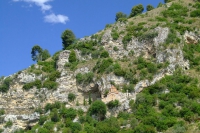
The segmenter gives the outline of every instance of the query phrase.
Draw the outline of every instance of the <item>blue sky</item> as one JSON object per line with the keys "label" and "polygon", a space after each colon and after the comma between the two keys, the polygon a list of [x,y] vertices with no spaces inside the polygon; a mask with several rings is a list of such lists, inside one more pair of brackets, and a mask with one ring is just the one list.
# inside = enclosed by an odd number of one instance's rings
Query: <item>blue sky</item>
{"label": "blue sky", "polygon": [[132,7],[138,4],[143,4],[144,7],[149,4],[153,5],[155,8],[159,2],[165,3],[161,0],[97,0],[0,0],[0,67],[0,76],[7,76],[14,73],[24,69],[35,63],[31,58],[31,49],[34,45],[38,44],[44,49],[48,49],[52,56],[56,51],[62,50],[62,46],[61,35],[64,30],[69,29],[73,31],[77,38],[82,38],[82,37],[91,35],[103,29],[106,24],[114,23],[116,13],[120,11],[128,15],[130,14]]}

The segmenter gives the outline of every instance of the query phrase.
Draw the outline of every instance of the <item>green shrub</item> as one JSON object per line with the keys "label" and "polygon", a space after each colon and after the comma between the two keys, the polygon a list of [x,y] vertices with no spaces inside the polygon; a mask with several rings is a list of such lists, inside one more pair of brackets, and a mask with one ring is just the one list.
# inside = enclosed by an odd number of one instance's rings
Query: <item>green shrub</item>
{"label": "green shrub", "polygon": [[5,111],[2,109],[0,109],[0,116],[5,114]]}
{"label": "green shrub", "polygon": [[104,52],[103,50],[100,56],[102,58],[108,58],[109,56],[109,55],[108,51],[104,50]]}
{"label": "green shrub", "polygon": [[200,17],[200,9],[199,9],[192,11],[190,14],[191,17]]}
{"label": "green shrub", "polygon": [[163,22],[167,22],[167,18],[158,16],[155,17],[157,21]]}
{"label": "green shrub", "polygon": [[93,102],[89,108],[88,113],[91,115],[96,115],[98,118],[98,120],[103,120],[105,117],[106,111],[106,107],[105,103],[99,100],[97,100]]}
{"label": "green shrub", "polygon": [[131,11],[131,13],[129,17],[133,17],[137,15],[142,13],[144,9],[143,5],[141,4],[134,6]]}
{"label": "green shrub", "polygon": [[24,90],[28,90],[34,87],[34,86],[38,89],[40,89],[42,87],[42,83],[41,80],[36,79],[34,82],[26,83],[23,87]]}
{"label": "green shrub", "polygon": [[39,128],[37,133],[49,133],[48,129],[41,127]]}
{"label": "green shrub", "polygon": [[126,91],[130,92],[133,92],[134,90],[134,85],[132,84],[128,84],[130,85],[124,85],[123,88],[123,92],[128,92]]}
{"label": "green shrub", "polygon": [[55,108],[54,108],[51,113],[50,116],[51,114],[51,121],[56,122],[60,121],[59,114],[58,115],[58,110]]}
{"label": "green shrub", "polygon": [[109,101],[111,102],[107,103],[108,108],[112,109],[112,108],[120,106],[119,105],[119,101],[117,100],[113,100],[115,101]]}
{"label": "green shrub", "polygon": [[60,113],[61,113],[63,118],[70,118],[70,120],[72,120],[76,117],[77,113],[77,111],[75,109],[71,108],[68,109],[64,108],[63,108]]}
{"label": "green shrub", "polygon": [[76,54],[74,50],[71,50],[70,54],[68,59],[70,63],[76,62],[77,61]]}
{"label": "green shrub", "polygon": [[123,19],[126,19],[127,17],[127,15],[121,12],[117,12],[116,14],[115,21],[119,21]]}
{"label": "green shrub", "polygon": [[93,69],[95,72],[97,70],[98,73],[102,73],[106,71],[109,67],[110,66],[112,65],[113,61],[111,58],[107,58],[109,59],[104,59],[101,61],[102,60],[97,61],[97,62],[94,68]]}
{"label": "green shrub", "polygon": [[49,76],[49,80],[52,81],[56,81],[57,78],[60,78],[61,74],[59,71],[53,71]]}
{"label": "green shrub", "polygon": [[113,39],[113,40],[117,40],[119,38],[119,34],[118,34],[117,30],[112,30],[111,35]]}
{"label": "green shrub", "polygon": [[5,127],[8,128],[6,127],[11,127],[13,124],[13,122],[9,120],[10,121],[6,122]]}
{"label": "green shrub", "polygon": [[115,45],[113,49],[114,51],[118,51],[119,50]]}
{"label": "green shrub", "polygon": [[43,125],[46,120],[47,120],[47,116],[43,116],[45,115],[41,116],[40,117],[39,122],[38,120],[39,125]]}
{"label": "green shrub", "polygon": [[125,76],[125,74],[124,70],[120,69],[122,68],[116,68],[118,69],[114,69],[114,74],[117,76]]}
{"label": "green shrub", "polygon": [[43,87],[44,88],[55,90],[58,86],[58,83],[53,81],[47,80],[45,82],[44,80]]}
{"label": "green shrub", "polygon": [[2,85],[0,85],[0,91],[3,92],[7,92],[9,89],[10,85],[12,81],[13,80],[9,77],[5,78],[7,79],[4,79]]}
{"label": "green shrub", "polygon": [[69,93],[68,96],[68,100],[70,101],[74,101],[76,97],[76,95],[72,93]]}
{"label": "green shrub", "polygon": [[158,36],[158,32],[149,32],[144,34],[138,38],[140,40],[138,41],[148,40],[152,40],[152,42],[154,38]]}
{"label": "green shrub", "polygon": [[80,131],[82,129],[81,124],[80,124],[77,122],[73,122],[70,126],[71,130],[72,128],[72,132],[75,132],[73,133]]}
{"label": "green shrub", "polygon": [[173,3],[168,9],[162,12],[163,16],[166,17],[177,18],[183,16],[183,17],[187,16],[188,8],[183,6],[184,5],[182,5],[178,3]]}
{"label": "green shrub", "polygon": [[49,73],[51,73],[51,72],[56,70],[56,62],[54,61],[45,61],[43,62],[39,61],[38,64],[39,65],[43,66],[42,67],[42,71]]}
{"label": "green shrub", "polygon": [[80,84],[87,84],[93,81],[94,74],[91,72],[87,73],[83,74],[79,73],[76,75],[76,81]]}
{"label": "green shrub", "polygon": [[130,34],[126,34],[123,38],[122,40],[123,44],[127,44],[128,43],[132,40],[132,36]]}

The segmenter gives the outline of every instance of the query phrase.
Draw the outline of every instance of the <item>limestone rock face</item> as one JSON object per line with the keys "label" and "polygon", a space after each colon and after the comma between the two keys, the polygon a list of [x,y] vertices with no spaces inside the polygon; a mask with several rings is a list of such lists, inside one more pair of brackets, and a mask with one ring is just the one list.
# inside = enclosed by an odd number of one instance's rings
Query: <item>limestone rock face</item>
{"label": "limestone rock face", "polygon": [[59,59],[57,63],[57,68],[60,72],[64,67],[65,63],[69,62],[69,60],[68,59],[71,51],[67,50],[65,50],[61,52],[59,56]]}
{"label": "limestone rock face", "polygon": [[196,36],[193,32],[187,32],[189,31],[185,32],[184,37],[184,39],[187,44],[197,44],[200,38]]}
{"label": "limestone rock face", "polygon": [[32,73],[28,73],[24,71],[22,71],[18,76],[17,78],[19,79],[19,82],[24,83],[29,83],[35,81],[37,79],[41,80],[42,76],[42,75],[37,76],[36,74]]}

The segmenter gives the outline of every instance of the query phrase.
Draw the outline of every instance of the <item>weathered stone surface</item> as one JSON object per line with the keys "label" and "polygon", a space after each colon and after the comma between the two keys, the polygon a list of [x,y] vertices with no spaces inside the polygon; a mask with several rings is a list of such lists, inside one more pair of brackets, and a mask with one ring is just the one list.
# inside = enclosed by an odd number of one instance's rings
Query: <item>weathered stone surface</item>
{"label": "weathered stone surface", "polygon": [[67,50],[63,50],[65,51],[60,52],[59,56],[59,60],[57,62],[57,68],[59,71],[63,70],[65,63],[69,62],[69,60],[68,59],[71,51]]}
{"label": "weathered stone surface", "polygon": [[35,81],[37,79],[41,80],[42,76],[42,75],[37,76],[36,74],[30,73],[25,72],[27,71],[22,71],[18,76],[17,78],[19,79],[19,82],[24,83],[29,83]]}
{"label": "weathered stone surface", "polygon": [[136,93],[138,93],[142,91],[143,89],[144,88],[149,86],[150,84],[148,80],[143,80],[138,83],[136,85],[134,89]]}
{"label": "weathered stone surface", "polygon": [[184,39],[187,44],[197,44],[200,38],[197,37],[199,36],[197,36],[192,32],[190,32],[186,31],[184,35]]}

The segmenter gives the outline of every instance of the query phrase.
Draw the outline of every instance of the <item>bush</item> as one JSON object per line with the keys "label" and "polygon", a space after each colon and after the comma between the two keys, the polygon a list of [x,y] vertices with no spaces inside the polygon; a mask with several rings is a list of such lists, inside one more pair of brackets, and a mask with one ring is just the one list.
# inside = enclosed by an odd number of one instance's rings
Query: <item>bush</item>
{"label": "bush", "polygon": [[76,97],[76,95],[72,93],[69,93],[68,96],[68,100],[70,101],[74,101]]}
{"label": "bush", "polygon": [[124,72],[125,71],[120,68],[118,68],[114,70],[114,74],[117,76],[125,76],[126,73]]}
{"label": "bush", "polygon": [[107,51],[103,51],[100,56],[101,58],[105,58],[109,57],[109,53]]}
{"label": "bush", "polygon": [[117,12],[119,13],[116,13],[115,21],[118,21],[120,19],[127,18],[127,15],[121,12]]}
{"label": "bush", "polygon": [[152,42],[154,38],[158,36],[158,32],[149,32],[144,34],[138,38],[140,42],[141,41],[146,40],[151,40]]}
{"label": "bush", "polygon": [[38,64],[39,65],[43,66],[42,67],[42,71],[49,73],[51,73],[51,72],[56,70],[56,62],[54,61],[45,61],[43,62],[39,61]]}
{"label": "bush", "polygon": [[190,16],[193,17],[200,17],[200,9],[196,10],[195,10],[190,13]]}
{"label": "bush", "polygon": [[58,114],[58,110],[55,108],[54,108],[51,113],[51,121],[56,122],[60,121],[59,115]]}
{"label": "bush", "polygon": [[117,100],[113,100],[115,101],[109,101],[111,102],[107,103],[108,108],[112,109],[112,108],[120,106],[119,105],[119,101]]}
{"label": "bush", "polygon": [[76,54],[74,50],[73,49],[70,53],[69,58],[68,58],[70,63],[76,62],[77,61]]}
{"label": "bush", "polygon": [[88,84],[93,81],[94,74],[91,72],[89,72],[84,74],[78,73],[76,76],[76,81],[80,84]]}
{"label": "bush", "polygon": [[142,13],[144,9],[143,5],[141,4],[134,6],[131,11],[131,13],[129,17],[133,17],[137,15]]}
{"label": "bush", "polygon": [[5,114],[5,111],[2,109],[0,109],[0,116]]}
{"label": "bush", "polygon": [[112,65],[113,61],[111,58],[107,58],[109,59],[104,59],[101,61],[102,60],[98,60],[94,68],[93,69],[95,72],[97,70],[98,73],[103,73],[104,72]]}
{"label": "bush", "polygon": [[173,3],[168,9],[168,10],[163,11],[162,13],[164,17],[166,17],[177,18],[182,16],[183,17],[187,16],[188,8],[183,6],[182,5],[177,3]]}
{"label": "bush", "polygon": [[24,85],[23,88],[24,90],[28,90],[34,87],[34,86],[38,89],[40,89],[42,87],[42,83],[41,80],[36,79],[34,82],[31,82]]}
{"label": "bush", "polygon": [[8,128],[6,127],[11,127],[13,124],[13,122],[9,120],[10,121],[6,122],[5,127]]}
{"label": "bush", "polygon": [[3,92],[7,92],[9,89],[10,85],[12,81],[13,80],[9,77],[6,78],[6,80],[5,78],[3,82],[1,86],[0,84],[0,91]]}
{"label": "bush", "polygon": [[45,82],[44,80],[43,87],[44,88],[55,90],[58,86],[58,83],[53,81],[47,80]]}
{"label": "bush", "polygon": [[130,34],[126,34],[123,38],[122,40],[123,44],[127,44],[128,43],[132,40],[132,36]]}
{"label": "bush", "polygon": [[147,5],[146,10],[149,11],[153,10],[155,8],[151,5]]}
{"label": "bush", "polygon": [[43,125],[46,120],[47,120],[47,116],[40,116],[39,122],[38,120],[39,125]]}
{"label": "bush", "polygon": [[68,109],[64,108],[63,108],[60,113],[61,113],[63,118],[70,118],[70,120],[72,120],[76,117],[77,113],[77,111],[75,109],[71,108]]}
{"label": "bush", "polygon": [[106,107],[105,103],[99,100],[97,100],[93,102],[90,107],[88,111],[90,115],[96,115],[98,118],[98,120],[103,120],[105,117],[106,111]]}
{"label": "bush", "polygon": [[112,30],[111,35],[113,39],[113,40],[117,40],[119,38],[119,34],[118,34],[117,30]]}
{"label": "bush", "polygon": [[114,51],[118,51],[119,50],[115,45],[113,49]]}
{"label": "bush", "polygon": [[56,81],[57,78],[60,78],[61,74],[59,71],[56,71],[52,72],[49,76],[49,80],[52,81]]}

